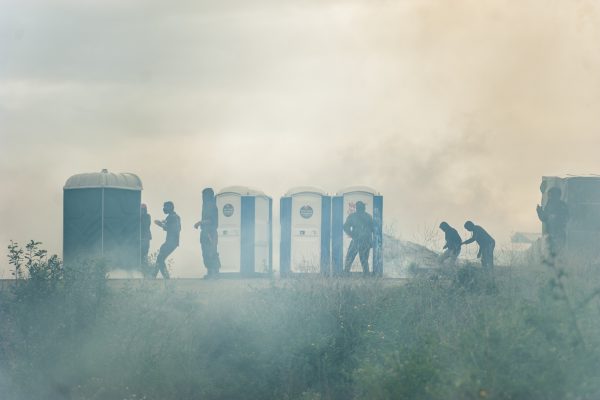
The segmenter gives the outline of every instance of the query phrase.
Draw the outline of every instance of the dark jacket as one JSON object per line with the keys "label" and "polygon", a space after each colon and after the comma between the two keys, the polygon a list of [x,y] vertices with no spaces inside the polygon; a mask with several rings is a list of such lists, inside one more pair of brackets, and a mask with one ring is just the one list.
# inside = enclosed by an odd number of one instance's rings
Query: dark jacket
{"label": "dark jacket", "polygon": [[473,229],[473,233],[471,238],[464,242],[464,244],[469,244],[473,242],[477,242],[480,248],[484,248],[492,246],[495,246],[495,241],[481,226],[475,225]]}
{"label": "dark jacket", "polygon": [[446,243],[444,247],[455,252],[459,253],[461,249],[462,240],[457,230],[451,227],[449,227],[444,231],[445,235],[445,239]]}
{"label": "dark jacket", "polygon": [[372,243],[374,228],[374,223],[371,215],[363,211],[357,211],[349,215],[343,227],[344,232],[350,236],[354,240],[359,240],[357,241]]}
{"label": "dark jacket", "polygon": [[179,239],[180,235],[181,227],[180,217],[174,212],[170,213],[164,222],[163,228],[167,233],[166,239],[165,243],[173,244],[175,245],[179,245]]}
{"label": "dark jacket", "polygon": [[150,228],[151,226],[151,218],[150,214],[146,213],[141,215],[141,237],[142,241],[148,241],[152,239],[152,236]]}
{"label": "dark jacket", "polygon": [[565,202],[561,200],[553,200],[555,201],[550,201],[544,206],[542,210],[538,210],[538,217],[545,225],[546,230],[550,235],[561,234],[565,233],[569,215],[568,208]]}
{"label": "dark jacket", "polygon": [[216,231],[218,227],[218,209],[215,202],[204,202],[202,209],[202,217],[200,225],[201,229],[205,231]]}

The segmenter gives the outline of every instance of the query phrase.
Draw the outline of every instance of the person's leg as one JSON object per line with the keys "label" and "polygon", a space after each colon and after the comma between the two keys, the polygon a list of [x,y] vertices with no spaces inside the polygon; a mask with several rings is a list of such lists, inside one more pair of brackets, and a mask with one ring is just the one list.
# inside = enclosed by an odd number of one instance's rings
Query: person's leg
{"label": "person's leg", "polygon": [[220,264],[219,256],[215,244],[211,242],[210,247],[210,265],[213,276],[215,277],[219,274]]}
{"label": "person's leg", "polygon": [[210,252],[211,252],[208,238],[206,233],[202,231],[201,236],[201,241],[200,239],[202,254],[203,262],[205,267],[207,271],[207,276],[211,276],[213,272],[211,267],[211,263]]}
{"label": "person's leg", "polygon": [[492,268],[493,266],[493,246],[487,246],[482,249],[482,254],[481,259],[482,263],[482,267],[487,268]]}
{"label": "person's leg", "polygon": [[214,258],[214,266],[215,274],[219,274],[221,266],[220,257],[216,248],[215,246],[215,250],[213,254]]}
{"label": "person's leg", "polygon": [[147,241],[143,241],[142,244],[142,266],[145,271],[148,267],[148,253],[150,250],[150,242],[149,240]]}
{"label": "person's leg", "polygon": [[157,268],[161,273],[164,279],[169,279],[170,277],[166,264],[166,260],[171,253],[176,249],[177,245],[174,245],[165,243],[161,247],[159,254],[157,257]]}
{"label": "person's leg", "polygon": [[219,255],[217,251],[217,232],[204,232],[202,238],[201,245],[202,243],[202,250],[204,263],[207,269],[209,276],[215,276],[219,274],[220,264]]}
{"label": "person's leg", "polygon": [[214,270],[216,275],[218,275],[220,271],[221,266],[220,259],[218,251],[218,232],[215,231],[211,236],[212,238],[211,244],[212,248],[212,254],[214,265]]}
{"label": "person's leg", "polygon": [[451,257],[451,250],[449,249],[447,249],[443,251],[443,253],[439,256],[438,260],[439,264],[443,265],[446,260]]}
{"label": "person's leg", "polygon": [[456,267],[457,263],[457,259],[460,253],[460,249],[458,250],[455,249],[451,251],[450,252],[448,259],[449,259],[448,265],[451,267]]}
{"label": "person's leg", "polygon": [[348,249],[345,261],[344,272],[350,272],[353,263],[356,256],[358,252],[358,248],[356,240],[352,240]]}
{"label": "person's leg", "polygon": [[549,250],[549,254],[552,259],[558,257],[561,253],[563,249],[566,242],[566,235],[560,232],[553,232],[548,235]]}
{"label": "person's leg", "polygon": [[371,249],[370,243],[366,242],[367,243],[361,243],[360,245],[359,252],[359,256],[361,264],[363,269],[363,273],[366,275],[370,274],[369,273],[369,263],[370,247]]}
{"label": "person's leg", "polygon": [[153,278],[156,278],[159,272],[163,270],[163,268],[166,269],[165,261],[167,256],[166,251],[167,250],[166,243],[165,243],[160,246],[159,252],[156,259],[156,264],[153,272],[152,275]]}
{"label": "person's leg", "polygon": [[164,279],[170,279],[170,275],[168,271],[167,267],[165,263],[162,264],[160,271]]}

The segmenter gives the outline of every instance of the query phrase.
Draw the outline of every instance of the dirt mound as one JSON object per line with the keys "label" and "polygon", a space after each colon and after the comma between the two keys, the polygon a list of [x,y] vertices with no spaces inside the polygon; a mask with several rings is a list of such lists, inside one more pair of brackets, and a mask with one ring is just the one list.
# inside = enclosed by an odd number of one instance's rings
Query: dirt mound
{"label": "dirt mound", "polygon": [[389,277],[404,278],[408,277],[410,269],[415,267],[422,268],[439,268],[438,260],[439,254],[431,250],[426,247],[412,242],[400,240],[389,235],[384,235],[383,242],[384,270],[384,274]]}

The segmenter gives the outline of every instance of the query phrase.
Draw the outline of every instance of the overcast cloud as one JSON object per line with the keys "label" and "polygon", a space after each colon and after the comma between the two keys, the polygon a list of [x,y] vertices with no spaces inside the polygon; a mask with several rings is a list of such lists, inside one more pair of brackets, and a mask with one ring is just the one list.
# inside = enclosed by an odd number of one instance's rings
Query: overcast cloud
{"label": "overcast cloud", "polygon": [[[293,185],[314,185],[332,192],[346,186],[360,184],[374,187],[385,196],[384,218],[405,239],[418,239],[418,231],[443,219],[461,228],[466,218],[480,223],[505,244],[514,230],[540,231],[535,213],[541,175],[599,173],[600,57],[600,6],[593,0],[526,0],[282,1],[48,1],[0,0],[0,184],[4,190],[0,202],[0,245],[12,239],[23,242],[31,238],[43,241],[52,252],[62,251],[62,186],[67,178],[76,173],[108,170],[137,173],[144,183],[143,197],[153,217],[160,217],[163,200],[174,200],[183,222],[182,246],[175,253],[175,276],[200,276],[202,272],[197,232],[191,227],[199,217],[201,188],[239,184],[259,187],[274,198],[278,215],[278,197]],[[164,236],[156,229],[151,249],[156,250]],[[0,275],[9,276],[6,261],[1,262]]]}

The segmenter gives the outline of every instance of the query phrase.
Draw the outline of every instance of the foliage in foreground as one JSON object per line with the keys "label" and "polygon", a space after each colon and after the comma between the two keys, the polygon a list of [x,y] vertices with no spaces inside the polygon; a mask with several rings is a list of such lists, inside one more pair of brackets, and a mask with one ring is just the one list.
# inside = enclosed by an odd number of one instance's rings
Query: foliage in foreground
{"label": "foliage in foreground", "polygon": [[[41,252],[32,263],[22,262],[23,272],[11,289],[0,291],[0,391],[6,399],[388,399],[591,399],[600,398],[599,362],[600,358],[599,305],[593,295],[598,279],[593,271],[572,269],[567,276],[544,267],[499,269],[492,275],[471,266],[436,277],[420,277],[403,286],[380,280],[292,280],[263,289],[243,290],[229,281],[203,283],[219,287],[210,294],[177,292],[173,282],[149,281],[127,287],[108,286],[102,264],[91,264],[70,270]],[[40,249],[34,244],[33,254]]]}

